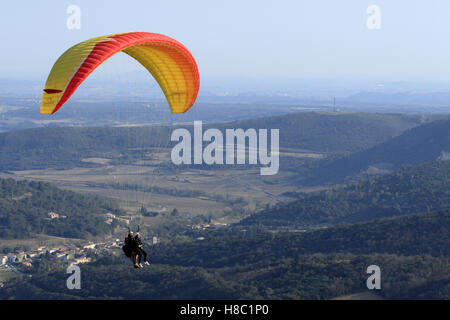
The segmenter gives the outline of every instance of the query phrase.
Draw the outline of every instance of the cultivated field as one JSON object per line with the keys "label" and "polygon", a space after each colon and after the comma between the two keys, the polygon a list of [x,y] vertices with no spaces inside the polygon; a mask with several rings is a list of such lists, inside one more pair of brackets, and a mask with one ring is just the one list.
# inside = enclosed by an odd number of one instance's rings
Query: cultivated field
{"label": "cultivated field", "polygon": [[[135,157],[127,163],[113,164],[115,159],[107,158],[88,158],[82,159],[82,163],[90,163],[93,167],[80,167],[63,170],[50,169],[14,171],[0,176],[51,182],[58,187],[88,194],[93,194],[118,200],[120,207],[126,211],[128,215],[135,215],[143,206],[148,211],[158,212],[162,216],[167,215],[175,209],[182,215],[207,215],[219,221],[227,223],[237,221],[250,212],[271,204],[290,199],[282,195],[286,192],[299,191],[310,192],[318,189],[308,189],[300,190],[292,186],[288,181],[291,174],[281,170],[276,176],[260,176],[260,165],[203,170],[199,169],[169,170],[166,165],[170,163],[170,148],[155,148],[137,156],[134,148]],[[287,149],[280,151],[280,157],[311,158],[317,159],[325,155],[305,150]],[[236,214],[236,203],[242,209]],[[144,221],[154,221],[154,219],[145,217]],[[232,211],[234,216],[228,216]]]}

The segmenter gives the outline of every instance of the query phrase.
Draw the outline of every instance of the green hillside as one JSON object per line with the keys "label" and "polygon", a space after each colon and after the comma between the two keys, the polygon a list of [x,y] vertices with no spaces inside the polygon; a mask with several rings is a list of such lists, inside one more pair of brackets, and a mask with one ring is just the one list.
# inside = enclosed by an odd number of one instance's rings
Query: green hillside
{"label": "green hillside", "polygon": [[438,257],[443,256],[450,257],[450,209],[436,212],[418,214],[378,220],[372,222],[358,223],[346,226],[339,226],[304,232],[280,232],[276,233],[262,232],[255,234],[229,233],[228,235],[212,236],[203,241],[181,243],[177,245],[162,245],[153,250],[153,262],[165,264],[174,264],[189,267],[198,266],[216,268],[245,264],[256,263],[262,259],[270,261],[274,261],[299,255],[321,253],[325,254],[338,253],[367,254],[393,254],[409,256],[425,254]]}
{"label": "green hillside", "polygon": [[407,129],[441,118],[440,116],[427,116],[392,114],[364,113],[340,113],[324,112],[318,113],[308,112],[241,121],[232,122],[218,127],[221,128],[253,128],[280,129],[280,147],[305,149],[319,152],[340,153],[359,151],[376,145],[400,134]]}
{"label": "green hillside", "polygon": [[357,152],[335,160],[327,159],[316,163],[315,168],[303,174],[299,179],[303,184],[339,183],[354,175],[360,175],[365,172],[371,167],[390,170],[397,170],[403,165],[414,165],[437,160],[438,159],[448,159],[450,156],[450,119],[433,122],[407,130],[401,135],[377,145],[369,149]]}
{"label": "green hillside", "polygon": [[364,221],[412,213],[427,212],[446,208],[450,208],[450,160],[429,163],[414,167],[409,167],[393,173],[345,187],[334,188],[312,196],[302,196],[299,200],[288,203],[283,203],[250,216],[240,223],[245,226],[258,226],[300,228],[317,225],[328,225],[347,222]]}
{"label": "green hillside", "polygon": [[[81,195],[71,191],[61,190],[47,183],[40,182],[16,181],[12,179],[0,179],[0,238],[26,238],[38,234],[75,238],[81,238],[91,235],[100,235],[111,232],[115,224],[107,225],[102,215],[108,211],[119,212],[113,202],[90,196]],[[47,216],[50,211],[58,214],[59,218],[51,219]]]}

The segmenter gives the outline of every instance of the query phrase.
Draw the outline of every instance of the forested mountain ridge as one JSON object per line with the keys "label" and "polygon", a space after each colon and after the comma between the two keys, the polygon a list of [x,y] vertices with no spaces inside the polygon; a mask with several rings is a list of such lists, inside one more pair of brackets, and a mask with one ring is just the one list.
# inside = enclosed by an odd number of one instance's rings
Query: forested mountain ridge
{"label": "forested mountain ridge", "polygon": [[339,153],[345,153],[354,152],[374,146],[400,134],[407,129],[440,119],[443,116],[426,116],[395,114],[365,113],[350,112],[305,112],[299,113],[226,123],[218,126],[218,128],[240,128],[245,129],[249,128],[262,129],[280,129],[280,147],[305,149],[318,152]]}
{"label": "forested mountain ridge", "polygon": [[[113,159],[117,162],[126,161],[136,152],[144,152],[147,148],[158,147],[167,147],[175,144],[169,140],[171,133],[177,126],[148,126],[144,127],[91,127],[87,128],[73,127],[53,127],[29,129],[0,133],[0,170],[15,170],[53,168],[59,168],[64,169],[76,166],[86,166],[91,165],[80,161],[84,158],[97,157]],[[369,148],[400,134],[405,130],[427,122],[442,118],[442,116],[427,116],[392,114],[348,113],[320,113],[304,112],[279,116],[217,124],[204,124],[205,131],[208,127],[216,127],[222,130],[230,128],[280,129],[280,148],[298,148],[327,153],[347,153]],[[192,123],[182,127],[192,130]]]}
{"label": "forested mountain ridge", "polygon": [[400,135],[377,145],[369,149],[360,151],[337,159],[327,159],[320,161],[315,164],[315,168],[304,173],[298,180],[305,184],[342,183],[347,178],[357,175],[365,177],[370,167],[383,170],[386,169],[392,171],[400,169],[402,165],[415,165],[440,159],[450,159],[450,118],[446,120],[439,120],[409,129]]}
{"label": "forested mountain ridge", "polygon": [[165,264],[169,263],[184,266],[199,266],[216,268],[237,265],[244,263],[255,263],[262,259],[273,261],[285,258],[294,257],[301,254],[332,253],[373,254],[421,255],[426,254],[438,257],[441,256],[450,257],[450,209],[435,212],[415,214],[343,226],[339,226],[304,232],[263,232],[247,234],[243,233],[232,233],[209,237],[202,241],[163,245],[157,246],[152,252],[152,258],[154,262]]}
{"label": "forested mountain ridge", "polygon": [[329,225],[343,223],[363,221],[412,213],[427,212],[438,210],[450,207],[450,160],[432,162],[418,166],[408,167],[393,173],[381,176],[375,179],[363,181],[346,187],[338,187],[310,196],[303,196],[297,201],[283,203],[254,214],[241,221],[242,226],[260,225],[271,227],[280,227],[301,228],[320,225]]}

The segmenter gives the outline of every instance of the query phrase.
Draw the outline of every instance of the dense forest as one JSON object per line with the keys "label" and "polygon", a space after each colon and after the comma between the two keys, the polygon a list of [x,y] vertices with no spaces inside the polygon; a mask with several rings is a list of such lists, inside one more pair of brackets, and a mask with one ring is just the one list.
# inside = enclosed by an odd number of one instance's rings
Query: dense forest
{"label": "dense forest", "polygon": [[450,208],[450,160],[433,162],[418,166],[408,167],[391,174],[381,176],[375,179],[363,181],[346,187],[337,187],[320,193],[316,195],[301,195],[299,200],[288,203],[282,203],[252,215],[241,222],[243,226],[259,225],[276,227],[302,228],[317,225],[329,225],[333,224],[363,221],[412,213],[427,212],[446,208]]}
{"label": "dense forest", "polygon": [[322,254],[339,253],[366,254],[377,253],[383,253],[403,255],[418,255],[423,254],[435,256],[450,256],[450,209],[438,212],[417,214],[379,220],[375,221],[301,232],[265,232],[251,233],[240,231],[222,233],[218,236],[213,234],[204,241],[196,242],[181,242],[177,245],[162,245],[155,248],[152,253],[153,261],[165,264],[173,263],[184,266],[224,267],[258,262],[263,256],[265,260],[275,261],[301,254],[324,253]]}
{"label": "dense forest", "polygon": [[[113,202],[100,198],[78,194],[74,192],[59,189],[48,183],[29,181],[18,181],[11,179],[0,179],[0,238],[25,238],[38,234],[42,234],[65,237],[82,238],[91,235],[101,235],[112,231],[117,222],[110,225],[106,224],[102,214],[109,212],[120,213],[119,209]],[[60,217],[52,220],[48,216],[49,212],[56,212]]]}
{"label": "dense forest", "polygon": [[378,167],[382,169],[387,169],[392,171],[400,169],[404,165],[415,165],[440,159],[445,159],[450,157],[450,120],[447,116],[447,120],[440,120],[409,129],[399,136],[395,137],[368,149],[360,151],[341,157],[332,157],[317,162],[307,171],[303,170],[301,176],[297,179],[303,184],[342,183],[345,179],[356,175],[360,177],[365,177],[367,171],[370,166]]}
{"label": "dense forest", "polygon": [[120,256],[98,256],[94,263],[82,266],[82,289],[68,291],[65,285],[67,275],[63,265],[44,260],[34,266],[32,278],[18,278],[8,283],[0,292],[0,298],[41,299],[115,298],[120,299],[326,299],[366,290],[367,266],[374,264],[380,266],[382,273],[382,289],[376,293],[385,298],[398,299],[450,299],[450,277],[448,244],[450,231],[450,210],[412,215],[359,224],[331,228],[303,233],[291,232],[248,234],[236,234],[213,236],[202,241],[189,241],[160,244],[149,249],[152,266],[139,270],[134,270],[130,262]]}

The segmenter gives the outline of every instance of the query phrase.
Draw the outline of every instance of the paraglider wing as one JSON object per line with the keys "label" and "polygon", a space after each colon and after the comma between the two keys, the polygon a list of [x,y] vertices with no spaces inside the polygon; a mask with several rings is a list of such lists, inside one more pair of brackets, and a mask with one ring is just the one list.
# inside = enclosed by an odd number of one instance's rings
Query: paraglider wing
{"label": "paraglider wing", "polygon": [[53,114],[67,101],[81,83],[104,61],[116,53],[121,51],[131,56],[143,65],[154,77],[163,91],[173,113],[184,113],[195,103],[199,88],[199,73],[195,60],[189,51],[179,42],[161,34],[142,32],[131,32],[93,38],[71,47],[58,58],[51,70],[44,88],[41,106],[41,114]]}

